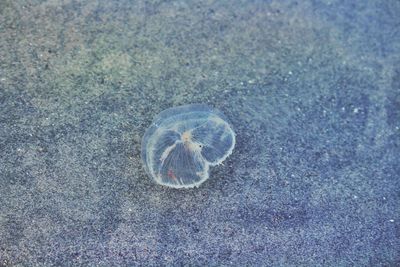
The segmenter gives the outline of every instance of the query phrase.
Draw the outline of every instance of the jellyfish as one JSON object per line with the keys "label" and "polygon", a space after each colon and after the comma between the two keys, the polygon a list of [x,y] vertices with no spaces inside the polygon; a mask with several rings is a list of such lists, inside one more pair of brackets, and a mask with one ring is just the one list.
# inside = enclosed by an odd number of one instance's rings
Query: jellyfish
{"label": "jellyfish", "polygon": [[176,188],[189,188],[198,187],[209,178],[209,168],[213,166],[221,164],[233,151],[235,144],[235,134],[231,125],[223,113],[216,109],[203,104],[190,104],[167,109],[158,114],[151,125],[146,131],[142,140],[141,156],[146,171],[155,182],[161,185]]}

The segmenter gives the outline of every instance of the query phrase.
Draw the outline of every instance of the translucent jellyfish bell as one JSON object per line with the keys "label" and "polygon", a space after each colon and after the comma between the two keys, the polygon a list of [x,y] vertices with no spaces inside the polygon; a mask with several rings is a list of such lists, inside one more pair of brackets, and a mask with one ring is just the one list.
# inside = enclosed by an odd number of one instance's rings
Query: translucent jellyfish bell
{"label": "translucent jellyfish bell", "polygon": [[232,152],[235,145],[235,134],[226,118],[221,112],[206,105],[200,104],[191,104],[168,109],[162,112],[156,117],[151,125],[146,131],[142,141],[142,158],[147,173],[159,184],[175,188],[190,188],[198,186],[208,179],[209,175],[209,167],[222,163]]}

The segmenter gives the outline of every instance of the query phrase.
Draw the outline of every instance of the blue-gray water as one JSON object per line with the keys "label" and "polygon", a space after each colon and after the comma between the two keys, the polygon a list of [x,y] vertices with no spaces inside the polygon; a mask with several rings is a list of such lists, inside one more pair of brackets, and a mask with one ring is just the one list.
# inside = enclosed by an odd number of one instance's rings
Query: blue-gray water
{"label": "blue-gray water", "polygon": [[[400,262],[400,173],[400,2],[396,0],[380,1],[151,1],[147,2],[119,1],[20,1],[2,0],[0,4],[0,266],[327,266],[398,266]],[[156,185],[145,172],[140,157],[140,144],[142,136],[154,117],[163,109],[189,103],[204,103],[222,111],[231,122],[237,135],[235,151],[222,165],[213,168],[209,179],[197,189],[177,190]]]}

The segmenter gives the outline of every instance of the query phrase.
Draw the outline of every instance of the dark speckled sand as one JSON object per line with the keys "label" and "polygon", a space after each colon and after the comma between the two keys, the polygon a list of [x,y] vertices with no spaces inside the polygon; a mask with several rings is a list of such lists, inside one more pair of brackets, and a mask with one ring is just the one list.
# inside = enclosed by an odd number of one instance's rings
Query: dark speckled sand
{"label": "dark speckled sand", "polygon": [[[0,4],[0,266],[335,266],[398,266],[400,259],[400,16],[400,1],[161,1],[138,2],[128,1],[20,1],[2,0]],[[237,135],[236,149],[223,165],[213,168],[208,179],[199,189],[177,190],[156,185],[145,173],[140,158],[140,144],[142,136],[156,114],[167,108],[188,103],[204,103],[219,109],[229,118]]]}

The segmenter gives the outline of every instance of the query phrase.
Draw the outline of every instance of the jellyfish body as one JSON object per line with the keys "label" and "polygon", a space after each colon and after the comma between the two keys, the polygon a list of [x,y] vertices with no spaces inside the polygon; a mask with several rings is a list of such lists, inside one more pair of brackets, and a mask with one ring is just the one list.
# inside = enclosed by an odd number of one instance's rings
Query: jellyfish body
{"label": "jellyfish body", "polygon": [[155,119],[152,124],[146,131],[142,141],[142,158],[147,173],[159,184],[176,188],[190,188],[198,186],[208,179],[209,175],[209,167],[222,163],[232,152],[235,145],[235,134],[226,118],[221,112],[206,105],[200,104],[191,104],[168,109],[160,113]]}

